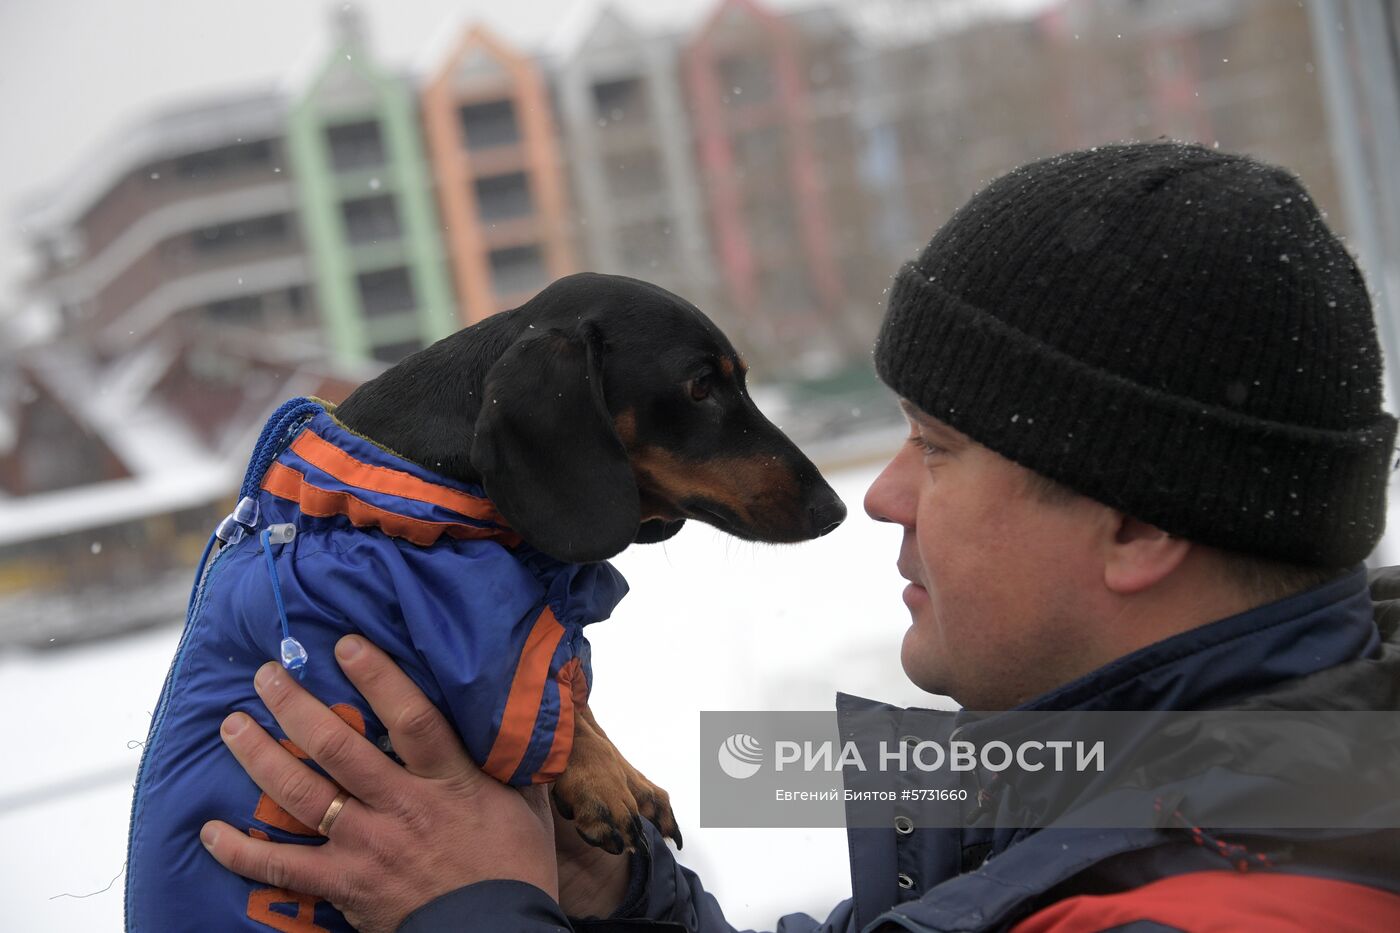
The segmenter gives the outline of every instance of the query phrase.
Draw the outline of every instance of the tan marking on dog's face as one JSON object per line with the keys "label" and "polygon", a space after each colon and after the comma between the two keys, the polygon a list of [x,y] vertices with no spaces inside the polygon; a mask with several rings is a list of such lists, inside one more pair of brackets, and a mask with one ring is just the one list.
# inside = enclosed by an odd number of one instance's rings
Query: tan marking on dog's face
{"label": "tan marking on dog's face", "polygon": [[625,447],[630,449],[635,443],[637,435],[636,418],[635,411],[629,409],[616,417],[614,421],[614,428],[617,435]]}
{"label": "tan marking on dog's face", "polygon": [[678,510],[684,501],[697,499],[727,508],[758,537],[784,538],[799,533],[806,520],[796,475],[777,458],[749,458],[723,457],[700,461],[687,461],[662,448],[648,447],[633,453],[633,464],[644,500],[659,502]]}
{"label": "tan marking on dog's face", "polygon": [[733,379],[735,371],[735,364],[729,357],[720,358],[720,368],[726,379]]}

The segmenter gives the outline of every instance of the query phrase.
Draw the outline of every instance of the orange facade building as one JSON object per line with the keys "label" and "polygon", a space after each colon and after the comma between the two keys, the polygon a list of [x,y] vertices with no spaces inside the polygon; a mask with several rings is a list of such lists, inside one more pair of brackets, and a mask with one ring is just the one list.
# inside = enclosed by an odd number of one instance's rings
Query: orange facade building
{"label": "orange facade building", "polygon": [[467,325],[524,302],[550,281],[577,270],[559,142],[545,79],[533,62],[477,25],[468,30],[433,74],[422,94],[422,113],[461,318]]}

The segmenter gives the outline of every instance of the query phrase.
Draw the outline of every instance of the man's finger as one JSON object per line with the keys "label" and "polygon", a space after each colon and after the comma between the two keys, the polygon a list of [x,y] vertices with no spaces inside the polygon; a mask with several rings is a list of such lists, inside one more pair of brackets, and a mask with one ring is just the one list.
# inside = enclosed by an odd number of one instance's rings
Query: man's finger
{"label": "man's finger", "polygon": [[412,772],[430,778],[462,778],[464,774],[479,776],[480,772],[462,747],[461,741],[446,719],[417,686],[386,654],[363,638],[351,635],[340,639],[335,650],[338,661],[344,673],[369,702],[375,713],[388,729],[395,752]]}
{"label": "man's finger", "polygon": [[259,669],[255,678],[255,688],[265,704],[289,738],[351,795],[373,808],[381,809],[399,798],[403,771],[369,741],[303,688],[277,662],[268,662]]}
{"label": "man's finger", "polygon": [[214,858],[225,867],[242,876],[277,887],[325,898],[333,903],[339,902],[341,892],[333,889],[336,874],[330,870],[321,847],[270,842],[249,837],[228,824],[220,821],[211,821],[203,825],[200,836],[202,842]]}
{"label": "man's finger", "polygon": [[315,771],[281,745],[250,717],[240,711],[226,718],[220,730],[221,737],[240,764],[256,784],[291,815],[306,826],[316,828],[339,790],[334,783]]}

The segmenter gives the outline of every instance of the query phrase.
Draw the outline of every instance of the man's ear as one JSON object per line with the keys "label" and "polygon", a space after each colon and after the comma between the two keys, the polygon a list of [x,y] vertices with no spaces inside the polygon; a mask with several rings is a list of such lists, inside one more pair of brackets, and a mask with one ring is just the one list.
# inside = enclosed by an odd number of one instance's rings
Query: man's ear
{"label": "man's ear", "polygon": [[1130,595],[1148,589],[1163,580],[1182,563],[1192,546],[1189,541],[1173,536],[1150,524],[1114,511],[1115,526],[1111,529],[1114,537],[1107,544],[1107,552],[1104,567],[1104,582],[1108,589],[1118,595]]}
{"label": "man's ear", "polygon": [[620,552],[637,537],[641,518],[639,495],[629,460],[604,402],[601,342],[590,326],[574,336],[555,329],[517,342],[498,359],[486,376],[471,454],[472,463],[482,476],[484,488],[508,524],[531,545],[560,560],[575,562],[601,561]]}

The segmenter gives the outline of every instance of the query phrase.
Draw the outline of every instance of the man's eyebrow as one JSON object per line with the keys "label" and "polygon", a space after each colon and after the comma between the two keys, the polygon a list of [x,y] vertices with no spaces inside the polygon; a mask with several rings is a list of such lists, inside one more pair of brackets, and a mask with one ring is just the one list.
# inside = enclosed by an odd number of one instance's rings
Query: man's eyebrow
{"label": "man's eyebrow", "polygon": [[931,417],[911,402],[906,399],[901,398],[899,401],[899,406],[908,419],[921,425],[936,429],[937,425],[933,423]]}
{"label": "man's eyebrow", "polygon": [[923,429],[933,433],[946,440],[953,443],[961,442],[964,436],[955,429],[939,422],[906,399],[900,399],[899,404],[902,410],[909,419]]}

